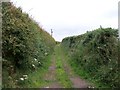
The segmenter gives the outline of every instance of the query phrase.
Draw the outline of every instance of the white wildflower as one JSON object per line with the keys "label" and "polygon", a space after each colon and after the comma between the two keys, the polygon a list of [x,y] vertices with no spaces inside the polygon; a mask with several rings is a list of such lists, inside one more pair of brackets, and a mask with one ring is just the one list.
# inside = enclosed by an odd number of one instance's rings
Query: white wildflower
{"label": "white wildflower", "polygon": [[34,66],[36,65],[32,64],[33,67],[36,67]]}
{"label": "white wildflower", "polygon": [[21,81],[24,81],[24,78],[20,78]]}
{"label": "white wildflower", "polygon": [[23,75],[23,77],[27,77],[27,75]]}
{"label": "white wildflower", "polygon": [[28,77],[24,78],[25,80],[29,78],[26,78]]}
{"label": "white wildflower", "polygon": [[48,53],[45,53],[45,55],[48,55]]}
{"label": "white wildflower", "polygon": [[29,78],[27,77],[24,78],[25,80]]}
{"label": "white wildflower", "polygon": [[35,61],[38,61],[36,60],[38,59],[34,58]]}
{"label": "white wildflower", "polygon": [[88,88],[91,88],[91,86],[88,86]]}
{"label": "white wildflower", "polygon": [[28,75],[23,75],[24,80],[25,79],[28,79]]}
{"label": "white wildflower", "polygon": [[41,62],[37,62],[40,64],[41,64]]}

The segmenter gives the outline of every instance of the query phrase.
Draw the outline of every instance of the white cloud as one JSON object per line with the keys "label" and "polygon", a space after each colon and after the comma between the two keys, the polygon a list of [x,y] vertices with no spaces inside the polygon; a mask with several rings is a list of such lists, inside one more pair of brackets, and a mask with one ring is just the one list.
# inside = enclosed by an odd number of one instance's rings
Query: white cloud
{"label": "white cloud", "polygon": [[97,28],[101,25],[104,27],[110,27],[117,28],[118,24],[118,11],[118,1],[120,0],[10,0],[15,3],[16,6],[21,6],[23,10],[24,11],[28,13],[33,16],[35,20],[41,24],[46,31],[50,32],[51,27],[52,28],[54,32],[54,38],[57,40],[61,41],[62,39],[63,38],[70,35],[75,35],[79,34],[84,33],[88,30],[96,29]]}

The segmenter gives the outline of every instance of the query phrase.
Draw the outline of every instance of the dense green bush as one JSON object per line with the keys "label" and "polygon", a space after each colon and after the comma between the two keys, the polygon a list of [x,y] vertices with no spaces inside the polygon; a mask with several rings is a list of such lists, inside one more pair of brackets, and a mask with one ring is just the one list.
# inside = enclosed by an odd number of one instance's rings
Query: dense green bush
{"label": "dense green bush", "polygon": [[99,29],[92,31],[86,33],[82,35],[72,37],[68,37],[64,39],[63,38],[62,44],[68,53],[69,54],[70,54],[72,61],[76,63],[78,68],[81,68],[91,75],[94,78],[98,79],[99,82],[103,82],[102,83],[111,87],[119,87],[119,74],[120,76],[118,65],[118,34],[118,30],[110,28],[99,28]]}
{"label": "dense green bush", "polygon": [[[39,26],[34,20],[30,18],[28,14],[21,12],[23,11],[19,8],[17,8],[11,3],[4,3],[6,2],[2,3],[2,15],[3,13],[2,20],[2,49],[3,65],[2,63],[3,69],[3,85],[9,83],[5,81],[9,75],[11,78],[13,74],[21,71],[24,73],[26,73],[28,71],[32,71],[32,70],[37,68],[40,66],[42,66],[42,63],[45,62],[45,59],[48,54],[52,52],[55,45],[55,40],[44,30],[40,27]],[[7,71],[9,72],[6,72]],[[4,73],[5,72],[7,73]]]}

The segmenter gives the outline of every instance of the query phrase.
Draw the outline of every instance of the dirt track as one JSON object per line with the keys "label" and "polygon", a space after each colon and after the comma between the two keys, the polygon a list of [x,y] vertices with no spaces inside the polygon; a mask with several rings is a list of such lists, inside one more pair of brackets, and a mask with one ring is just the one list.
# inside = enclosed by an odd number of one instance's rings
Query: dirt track
{"label": "dirt track", "polygon": [[[46,88],[63,88],[63,87],[59,82],[57,79],[56,74],[56,60],[58,59],[55,57],[59,55],[57,55],[58,53],[56,52],[59,52],[60,60],[61,58],[64,70],[68,76],[69,79],[72,84],[72,88],[88,88],[90,85],[88,82],[82,79],[73,72],[75,71],[72,70],[70,65],[69,65],[63,52],[60,48],[60,46],[56,46],[55,48],[59,48],[60,49],[56,49],[52,56],[51,64],[48,71],[45,76],[44,79],[45,80],[49,82],[50,82],[50,84],[46,86],[43,87]],[[58,50],[60,51],[57,51]]]}

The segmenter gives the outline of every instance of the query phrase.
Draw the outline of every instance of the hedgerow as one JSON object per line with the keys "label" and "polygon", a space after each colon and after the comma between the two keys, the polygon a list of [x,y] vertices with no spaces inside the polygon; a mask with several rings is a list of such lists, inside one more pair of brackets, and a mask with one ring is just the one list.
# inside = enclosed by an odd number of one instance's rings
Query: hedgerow
{"label": "hedgerow", "polygon": [[62,46],[66,49],[67,53],[69,54],[72,61],[73,62],[75,62],[78,68],[81,68],[87,72],[92,77],[98,80],[98,82],[102,82],[103,84],[108,86],[111,87],[119,87],[119,78],[120,72],[119,74],[118,59],[118,50],[120,50],[120,48],[118,48],[118,30],[110,28],[100,28],[93,31],[85,32],[87,33],[77,36],[64,38],[62,42]]}
{"label": "hedgerow", "polygon": [[[35,69],[39,68],[39,66],[42,66],[42,63],[47,61],[45,61],[46,56],[52,52],[55,45],[55,40],[43,29],[39,26],[37,22],[35,22],[31,17],[30,19],[29,15],[23,12],[22,12],[21,8],[16,8],[12,3],[8,2],[3,2],[2,5],[2,15],[3,13],[2,20],[2,54],[3,62],[2,67],[3,65],[3,87],[10,87],[14,87],[14,83],[13,85],[7,81],[9,81],[9,78],[7,77],[10,77],[13,79],[10,81],[14,80],[13,78],[17,78],[24,73],[27,73],[27,71],[31,71],[31,72]],[[20,73],[20,74],[21,75],[16,75],[16,73]],[[12,85],[10,86],[9,84],[10,84]],[[19,72],[23,72],[21,73]],[[15,77],[14,76],[15,74]]]}

